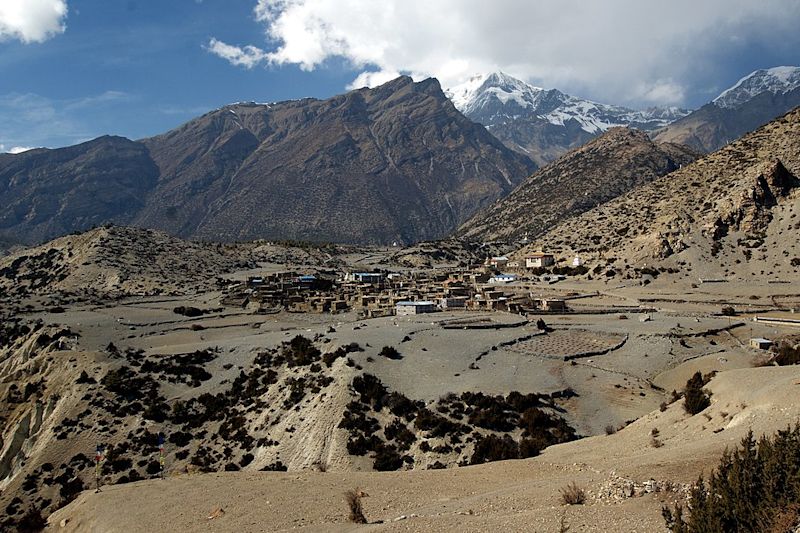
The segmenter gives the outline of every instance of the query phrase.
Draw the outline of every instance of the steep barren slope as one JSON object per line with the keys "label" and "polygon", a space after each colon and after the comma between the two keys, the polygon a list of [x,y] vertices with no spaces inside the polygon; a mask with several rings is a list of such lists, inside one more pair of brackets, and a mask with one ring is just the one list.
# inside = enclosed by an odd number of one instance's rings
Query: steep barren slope
{"label": "steep barren slope", "polygon": [[31,244],[108,222],[125,223],[162,230],[186,238],[232,241],[262,238],[367,243],[413,242],[445,236],[484,205],[507,193],[536,167],[529,159],[507,148],[481,126],[460,115],[432,78],[416,84],[405,76],[373,89],[362,89],[326,100],[309,99],[271,104],[234,104],[207,114],[163,135],[136,142],[109,136],[69,148],[0,155],[0,188],[6,209],[0,216],[0,237],[17,238]]}
{"label": "steep barren slope", "polygon": [[142,207],[149,192],[156,183],[158,170],[143,145],[123,138],[106,136],[71,147],[52,150],[41,149],[31,150],[18,154],[0,154],[0,197],[2,201],[0,213],[0,242],[5,234],[9,239],[32,244],[74,231],[86,229],[107,222],[128,223]]}
{"label": "steep barren slope", "polygon": [[470,240],[508,240],[527,235],[532,238],[539,235],[563,220],[580,214],[619,195],[692,162],[697,155],[686,147],[670,144],[655,144],[641,131],[624,128],[612,128],[607,133],[534,173],[511,193],[480,212],[459,228],[457,235]]}
{"label": "steep barren slope", "polygon": [[325,101],[305,100],[268,105],[244,104],[225,107],[167,134],[145,141],[162,172],[158,187],[137,219],[138,224],[166,229],[180,235],[225,240],[244,240],[256,238],[283,238],[372,243],[399,241],[410,242],[443,236],[485,204],[509,192],[534,167],[529,160],[508,150],[482,127],[470,122],[453,108],[434,79],[416,83],[403,76],[380,87],[355,91]]}
{"label": "steep barren slope", "polygon": [[576,254],[599,262],[641,266],[657,264],[678,266],[708,276],[738,277],[796,275],[800,259],[797,215],[800,198],[798,193],[800,166],[800,109],[795,109],[736,142],[679,170],[634,189],[622,196],[577,217],[567,220],[541,237],[537,246],[560,252],[566,257]]}
{"label": "steep barren slope", "polygon": [[688,115],[674,122],[656,134],[655,139],[661,142],[673,142],[687,145],[706,153],[713,151],[800,105],[800,67],[777,67],[770,69],[758,70],[741,79],[737,84],[723,92],[713,101]]}

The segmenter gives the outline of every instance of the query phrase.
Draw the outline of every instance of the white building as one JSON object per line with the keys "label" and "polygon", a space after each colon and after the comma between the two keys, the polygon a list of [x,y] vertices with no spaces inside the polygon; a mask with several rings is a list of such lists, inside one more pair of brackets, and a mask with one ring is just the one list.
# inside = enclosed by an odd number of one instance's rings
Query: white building
{"label": "white building", "polygon": [[500,269],[506,267],[509,261],[509,258],[505,256],[499,256],[497,257],[492,257],[487,260],[488,265]]}
{"label": "white building", "polygon": [[552,254],[540,253],[534,253],[526,256],[525,259],[525,264],[526,268],[540,268],[555,265],[555,259]]}
{"label": "white building", "polygon": [[516,281],[517,276],[512,274],[499,274],[493,276],[489,278],[488,283],[495,284],[510,283]]}
{"label": "white building", "polygon": [[773,341],[765,338],[750,338],[750,346],[756,349],[767,350],[773,345]]}
{"label": "white building", "polygon": [[401,301],[396,303],[395,308],[395,312],[397,316],[404,316],[435,312],[437,309],[436,303],[431,301]]}

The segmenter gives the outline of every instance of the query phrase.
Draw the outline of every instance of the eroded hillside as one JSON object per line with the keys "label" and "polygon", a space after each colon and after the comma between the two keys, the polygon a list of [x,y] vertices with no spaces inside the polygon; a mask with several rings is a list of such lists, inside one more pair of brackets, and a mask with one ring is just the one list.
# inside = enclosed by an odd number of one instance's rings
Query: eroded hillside
{"label": "eroded hillside", "polygon": [[783,276],[796,274],[800,261],[800,245],[797,241],[800,161],[800,110],[794,110],[734,143],[681,169],[639,187],[578,217],[566,221],[544,235],[532,247],[554,251],[568,258],[576,255],[596,266],[595,273],[649,267],[666,267],[708,278],[716,277],[753,279],[757,276],[779,279]]}

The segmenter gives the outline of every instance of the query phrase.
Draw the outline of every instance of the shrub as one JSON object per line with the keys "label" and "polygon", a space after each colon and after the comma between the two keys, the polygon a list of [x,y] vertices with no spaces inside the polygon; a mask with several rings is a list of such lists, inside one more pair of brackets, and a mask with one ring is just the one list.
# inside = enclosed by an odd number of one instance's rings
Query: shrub
{"label": "shrub", "polygon": [[411,400],[402,394],[397,392],[392,392],[389,395],[385,403],[392,414],[402,417],[407,421],[411,421],[416,415],[419,410],[424,407],[424,402],[416,402]]}
{"label": "shrub", "polygon": [[778,365],[783,366],[794,365],[800,363],[800,348],[795,348],[786,343],[782,343],[778,349],[777,354],[775,357],[775,361]]}
{"label": "shrub", "polygon": [[284,472],[288,470],[288,467],[283,464],[280,460],[279,460],[271,464],[264,466],[260,471],[282,471]]}
{"label": "shrub", "polygon": [[361,498],[366,495],[364,492],[357,488],[354,490],[349,490],[344,493],[345,499],[349,510],[349,514],[348,518],[351,522],[359,524],[366,524],[367,520],[363,512]]}
{"label": "shrub", "polygon": [[360,401],[365,404],[372,406],[375,411],[381,411],[387,397],[387,389],[378,378],[370,374],[365,374],[360,376],[356,376],[353,380],[352,385],[354,391],[360,395]]}
{"label": "shrub", "polygon": [[523,438],[519,443],[519,450],[518,454],[521,459],[538,456],[540,453],[542,448],[547,446],[545,443],[543,447],[539,439],[529,439]]}
{"label": "shrub", "polygon": [[28,533],[43,531],[47,525],[47,520],[43,517],[40,509],[33,507],[21,518],[17,524],[17,531]]}
{"label": "shrub", "polygon": [[470,460],[470,464],[480,464],[493,461],[519,458],[519,446],[508,434],[501,437],[494,435],[487,435],[480,438],[475,445],[473,454]]}
{"label": "shrub", "polygon": [[329,368],[332,366],[333,362],[337,359],[345,356],[347,352],[346,353],[345,349],[340,347],[334,351],[326,353],[322,356],[322,360],[325,365]]}
{"label": "shrub", "polygon": [[374,459],[373,468],[378,471],[390,471],[399,470],[402,466],[404,461],[402,456],[394,445],[388,445],[382,444],[377,447]]}
{"label": "shrub", "polygon": [[724,316],[735,316],[736,314],[734,307],[730,306],[726,306],[721,308],[721,314]]}
{"label": "shrub", "polygon": [[394,440],[402,450],[407,450],[416,441],[416,437],[399,419],[395,419],[394,421],[385,427],[384,432],[387,440]]}
{"label": "shrub", "polygon": [[319,360],[321,355],[320,350],[315,347],[311,340],[301,335],[297,335],[291,341],[283,344],[282,353],[287,362],[288,366],[307,366]]}
{"label": "shrub", "polygon": [[668,528],[677,533],[695,533],[711,531],[792,531],[800,518],[800,509],[797,504],[800,493],[800,423],[794,427],[779,432],[771,438],[764,437],[756,442],[751,431],[742,441],[737,449],[723,454],[717,467],[706,482],[701,476],[691,492],[686,513],[680,504],[674,508],[664,507],[662,512]]}
{"label": "shrub", "polygon": [[76,383],[81,384],[96,384],[96,380],[92,377],[89,376],[85,370],[82,370],[80,375],[78,379],[77,378]]}
{"label": "shrub", "polygon": [[388,346],[384,346],[378,355],[392,360],[398,360],[402,359],[402,355],[398,351],[398,350],[393,347]]}
{"label": "shrub", "polygon": [[415,427],[419,430],[428,432],[428,437],[434,438],[445,437],[449,435],[457,435],[468,432],[469,428],[461,424],[452,421],[447,418],[438,415],[427,409],[421,409],[418,414],[414,422]]}
{"label": "shrub", "polygon": [[204,315],[204,311],[195,307],[187,306],[178,306],[173,308],[173,312],[187,317],[196,317]]}
{"label": "shrub", "polygon": [[168,437],[169,442],[173,443],[180,447],[184,447],[190,443],[192,439],[192,435],[190,433],[178,431],[170,434],[169,439]]}
{"label": "shrub", "polygon": [[687,382],[684,392],[684,410],[691,415],[698,414],[710,405],[710,395],[703,389],[704,383],[703,377],[700,372],[696,372]]}
{"label": "shrub", "polygon": [[362,435],[357,435],[359,436],[349,438],[347,444],[347,450],[350,455],[362,456],[367,454],[370,451],[378,449],[382,444],[381,440],[373,434],[368,439]]}
{"label": "shrub", "polygon": [[585,503],[586,497],[585,491],[574,482],[573,482],[560,490],[561,496],[561,500],[564,505],[581,505]]}

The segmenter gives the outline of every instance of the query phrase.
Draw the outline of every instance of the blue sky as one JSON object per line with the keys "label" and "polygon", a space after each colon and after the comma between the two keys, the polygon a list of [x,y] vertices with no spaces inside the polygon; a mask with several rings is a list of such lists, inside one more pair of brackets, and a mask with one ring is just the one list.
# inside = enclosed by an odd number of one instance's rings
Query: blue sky
{"label": "blue sky", "polygon": [[293,65],[262,66],[248,70],[237,68],[205,50],[204,46],[212,36],[263,41],[263,28],[252,19],[253,2],[249,0],[209,0],[199,3],[194,0],[75,0],[70,2],[65,31],[43,42],[24,43],[13,38],[0,43],[0,141],[8,149],[17,146],[59,146],[72,144],[107,133],[139,138],[163,132],[209,110],[234,101],[276,101],[307,96],[325,97],[342,91],[356,74],[341,61],[330,61],[331,65],[308,73]]}
{"label": "blue sky", "polygon": [[448,87],[475,73],[499,69],[537,84],[605,102],[640,107],[669,104],[697,108],[754,68],[800,64],[800,2],[788,0],[723,0],[656,2],[623,0],[589,3],[572,0],[500,0],[490,3],[471,0],[189,0],[0,0],[0,152],[17,147],[69,145],[109,133],[136,139],[166,131],[206,111],[234,101],[275,101],[309,96],[327,97],[352,87],[379,83],[403,72],[418,78],[435,75]]}

